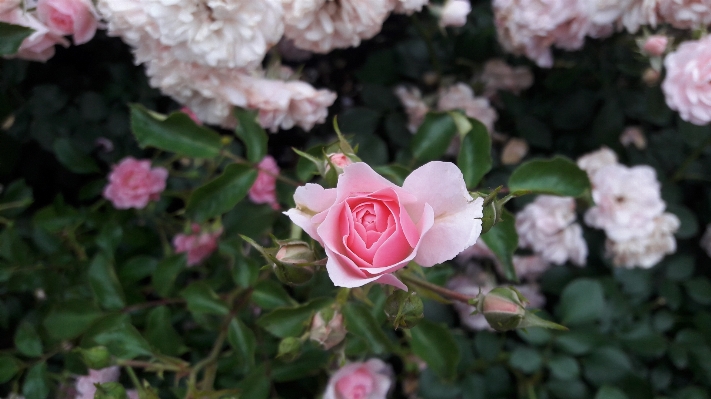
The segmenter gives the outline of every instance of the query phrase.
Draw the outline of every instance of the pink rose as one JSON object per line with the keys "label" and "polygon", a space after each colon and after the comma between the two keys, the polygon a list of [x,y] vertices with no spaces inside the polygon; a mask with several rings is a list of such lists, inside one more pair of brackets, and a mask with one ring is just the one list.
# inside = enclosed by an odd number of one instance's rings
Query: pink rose
{"label": "pink rose", "polygon": [[24,39],[17,53],[11,56],[18,58],[27,60],[45,62],[55,55],[54,45],[59,44],[66,47],[70,44],[64,38],[53,33],[43,24],[30,14],[25,12],[20,8],[16,8],[0,14],[0,21],[12,24],[28,27],[35,30],[30,36]]}
{"label": "pink rose", "polygon": [[120,209],[136,208],[139,209],[145,208],[149,201],[157,201],[160,197],[160,193],[165,190],[168,171],[162,167],[152,168],[149,160],[137,160],[131,157],[126,157],[117,165],[115,165],[112,171],[109,175],[109,184],[104,188],[103,196],[112,202],[115,208]]}
{"label": "pink rose", "polygon": [[466,24],[467,16],[471,11],[471,6],[469,0],[447,0],[442,8],[442,12],[439,23],[443,27],[451,26],[456,27],[460,27]]}
{"label": "pink rose", "polygon": [[431,162],[412,172],[400,188],[379,175],[367,164],[358,162],[347,166],[340,176],[335,189],[326,189],[316,184],[310,184],[297,188],[294,197],[296,207],[285,213],[308,234],[323,245],[328,258],[326,268],[335,286],[356,287],[375,281],[404,289],[408,288],[392,274],[412,261],[427,267],[449,260],[476,242],[481,232],[483,198],[473,200],[466,188],[461,172],[454,164],[445,162]]}
{"label": "pink rose", "polygon": [[348,364],[338,370],[329,380],[323,399],[385,399],[392,383],[392,372],[389,366],[379,359],[371,359],[365,362],[357,362]]}
{"label": "pink rose", "polygon": [[218,248],[217,241],[223,230],[221,228],[212,232],[201,232],[201,227],[197,224],[193,224],[192,227],[193,234],[178,234],[174,237],[173,244],[176,253],[187,253],[187,266],[193,266],[199,264]]}
{"label": "pink rose", "polygon": [[94,35],[98,25],[96,13],[92,3],[88,0],[39,0],[37,4],[37,14],[39,19],[48,26],[53,33],[60,35],[73,35],[73,40],[76,45],[82,44],[88,42]]}
{"label": "pink rose", "polygon": [[665,95],[666,103],[670,108],[679,112],[680,117],[684,120],[697,125],[704,125],[711,122],[711,86],[709,82],[711,78],[711,35],[696,41],[687,41],[681,44],[677,50],[667,55],[664,61],[666,75],[662,85],[662,89]]}
{"label": "pink rose", "polygon": [[258,176],[248,193],[251,201],[258,204],[269,204],[273,209],[277,210],[280,208],[276,196],[276,178],[279,174],[280,170],[274,158],[268,155],[266,155],[258,165],[259,172]]}
{"label": "pink rose", "polygon": [[651,56],[659,56],[663,55],[667,47],[668,43],[668,38],[663,35],[652,35],[647,38],[644,42],[642,46],[642,50],[647,54]]}

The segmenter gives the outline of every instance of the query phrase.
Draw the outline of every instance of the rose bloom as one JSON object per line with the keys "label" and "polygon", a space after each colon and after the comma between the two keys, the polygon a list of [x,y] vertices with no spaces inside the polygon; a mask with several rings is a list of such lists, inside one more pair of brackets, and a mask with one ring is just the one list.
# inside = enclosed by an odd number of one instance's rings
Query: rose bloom
{"label": "rose bloom", "polygon": [[616,153],[607,147],[602,147],[601,149],[581,156],[577,161],[577,166],[581,169],[587,172],[590,177],[598,170],[605,166],[617,164],[618,162]]}
{"label": "rose bloom", "polygon": [[89,376],[82,376],[76,379],[75,388],[77,392],[76,399],[93,399],[96,391],[95,383],[99,384],[118,381],[120,370],[119,366],[113,366],[97,370],[89,369]]}
{"label": "rose bloom", "polygon": [[519,247],[530,248],[536,253],[541,255],[547,261],[559,265],[564,263],[568,260],[577,265],[583,265],[587,256],[587,245],[582,236],[582,228],[576,223],[575,200],[570,197],[561,197],[545,195],[537,196],[535,201],[529,204],[520,212],[516,216],[516,227],[519,237]]}
{"label": "rose bloom", "polygon": [[445,162],[430,162],[413,171],[405,180],[401,188],[379,175],[367,164],[359,162],[347,166],[340,176],[335,189],[326,189],[316,184],[310,184],[297,188],[294,197],[296,207],[286,212],[292,221],[323,246],[328,258],[326,268],[335,286],[356,287],[375,281],[405,289],[408,288],[392,274],[413,260],[422,266],[427,267],[449,260],[476,242],[481,232],[483,198],[473,199],[468,192],[460,171],[454,164]]}
{"label": "rose bloom", "polygon": [[193,234],[177,234],[173,239],[173,244],[176,253],[187,253],[187,266],[193,266],[199,264],[218,248],[217,240],[223,231],[221,228],[212,232],[201,231],[199,224],[193,224],[191,227]]}
{"label": "rose bloom", "polygon": [[704,251],[708,254],[709,257],[711,257],[711,224],[707,225],[706,229],[700,241],[700,245]]}
{"label": "rose bloom", "polygon": [[441,89],[439,93],[438,109],[442,111],[447,111],[460,109],[469,117],[478,120],[486,126],[489,133],[494,132],[494,124],[498,118],[497,112],[490,104],[489,100],[483,97],[475,97],[473,91],[469,85],[462,83],[457,84]]}
{"label": "rose bloom", "polygon": [[585,215],[585,221],[589,226],[604,229],[608,237],[615,241],[625,241],[635,237],[642,237],[651,234],[655,227],[654,218],[661,214],[665,208],[665,203],[661,198],[661,186],[657,180],[654,169],[646,165],[635,166],[630,168],[619,164],[604,166],[591,175],[592,195],[596,205],[588,210]]}
{"label": "rose bloom", "polygon": [[259,170],[257,178],[250,189],[248,194],[251,201],[258,204],[269,204],[273,209],[278,210],[280,207],[276,197],[276,178],[279,174],[280,170],[275,160],[272,156],[268,155],[267,154],[257,166]]}
{"label": "rose bloom", "polygon": [[711,34],[697,41],[686,41],[679,46],[676,51],[668,54],[664,61],[666,76],[661,86],[668,106],[679,113],[680,117],[684,120],[697,125],[704,125],[711,122],[711,77]]}
{"label": "rose bloom", "polygon": [[21,4],[21,0],[0,0],[0,14],[4,13],[13,9],[19,8]]}
{"label": "rose bloom", "polygon": [[647,54],[651,56],[659,56],[663,55],[666,50],[668,43],[668,38],[664,35],[652,35],[645,39],[642,46],[642,51]]}
{"label": "rose bloom", "polygon": [[45,62],[54,56],[55,52],[54,45],[59,44],[65,47],[69,45],[68,41],[62,37],[53,33],[43,24],[33,16],[18,7],[0,14],[0,22],[3,22],[28,27],[34,30],[32,34],[23,40],[17,53],[7,58],[17,58],[34,61]]}
{"label": "rose bloom", "polygon": [[447,0],[442,9],[442,13],[440,18],[439,25],[443,27],[451,26],[456,27],[460,27],[466,24],[467,16],[471,11],[471,6],[469,0]]}
{"label": "rose bloom", "polygon": [[668,23],[674,27],[680,29],[695,29],[705,27],[711,24],[711,3],[707,0],[658,0],[658,12],[659,16],[664,22]]}
{"label": "rose bloom", "polygon": [[112,202],[115,208],[120,209],[136,208],[139,209],[146,207],[149,201],[157,201],[160,197],[160,193],[164,191],[168,174],[167,170],[161,167],[151,168],[151,163],[147,160],[137,160],[131,156],[123,159],[120,163],[114,166],[112,171],[109,175],[109,184],[104,188],[103,196]]}
{"label": "rose bloom", "polygon": [[648,235],[637,237],[622,241],[615,241],[609,238],[606,242],[606,249],[608,256],[612,257],[614,265],[629,268],[637,267],[650,268],[658,263],[665,255],[674,253],[676,250],[676,241],[673,234],[678,230],[680,223],[678,217],[670,213],[664,213],[653,219],[654,227]]}
{"label": "rose bloom", "polygon": [[390,366],[386,364],[380,359],[375,358],[364,362],[356,362],[347,364],[334,373],[329,380],[323,399],[385,399],[392,384],[392,372]]}
{"label": "rose bloom", "polygon": [[88,0],[39,0],[37,4],[37,15],[40,20],[46,24],[51,31],[59,35],[73,35],[73,40],[76,45],[82,44],[88,42],[95,34],[98,24],[96,12],[92,3]]}
{"label": "rose bloom", "polygon": [[415,133],[423,122],[426,115],[429,110],[429,108],[422,98],[421,92],[416,88],[410,88],[401,85],[396,87],[394,91],[395,94],[399,99],[403,106],[408,117],[408,128],[410,132]]}

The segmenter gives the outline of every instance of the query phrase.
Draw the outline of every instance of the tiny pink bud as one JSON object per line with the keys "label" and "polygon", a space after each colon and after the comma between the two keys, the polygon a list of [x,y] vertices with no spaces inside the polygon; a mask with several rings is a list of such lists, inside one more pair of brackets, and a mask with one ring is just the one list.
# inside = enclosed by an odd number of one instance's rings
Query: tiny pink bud
{"label": "tiny pink bud", "polygon": [[647,54],[651,56],[659,56],[663,55],[666,50],[668,43],[668,38],[663,35],[652,35],[647,38],[642,46],[642,50]]}
{"label": "tiny pink bud", "polygon": [[329,158],[332,164],[337,167],[342,168],[346,166],[351,164],[352,162],[345,154],[341,153],[337,153],[329,155]]}
{"label": "tiny pink bud", "polygon": [[491,290],[487,295],[481,295],[478,306],[478,311],[483,314],[491,327],[498,331],[506,331],[518,328],[526,313],[522,296],[513,287],[498,287]]}
{"label": "tiny pink bud", "polygon": [[[310,339],[319,343],[326,351],[337,345],[344,340],[347,332],[343,320],[343,316],[340,312],[327,309],[327,311],[320,311],[313,317],[310,333]],[[330,316],[330,319],[326,319]]]}

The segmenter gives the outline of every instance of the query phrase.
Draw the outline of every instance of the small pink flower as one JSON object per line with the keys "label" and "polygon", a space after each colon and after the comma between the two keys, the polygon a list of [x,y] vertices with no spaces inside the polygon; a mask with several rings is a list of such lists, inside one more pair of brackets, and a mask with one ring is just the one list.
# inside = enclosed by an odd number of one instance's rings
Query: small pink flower
{"label": "small pink flower", "polygon": [[341,153],[336,153],[329,155],[330,162],[335,166],[340,168],[344,168],[344,167],[349,165],[353,163],[352,162],[345,154]]}
{"label": "small pink flower", "polygon": [[176,253],[187,253],[187,266],[193,266],[200,263],[219,247],[217,243],[219,237],[223,231],[221,228],[212,232],[201,232],[201,228],[197,223],[191,226],[193,234],[177,234],[173,239],[173,244]]}
{"label": "small pink flower", "polygon": [[471,11],[471,6],[469,0],[447,0],[442,8],[442,12],[439,23],[443,27],[451,26],[454,27],[460,27],[466,24],[467,16]]}
{"label": "small pink flower", "polygon": [[278,210],[280,207],[276,197],[276,178],[279,174],[280,170],[274,158],[268,155],[267,154],[258,165],[259,172],[257,178],[249,191],[249,197],[252,202],[259,204],[269,204],[273,209]]}
{"label": "small pink flower", "polygon": [[316,184],[310,184],[297,188],[294,197],[296,207],[285,213],[308,234],[322,244],[328,257],[326,268],[335,286],[356,287],[375,281],[404,289],[408,288],[392,274],[413,260],[422,266],[427,267],[449,260],[476,242],[481,231],[483,198],[473,200],[466,188],[461,172],[454,164],[445,162],[431,162],[415,170],[406,178],[401,188],[379,175],[367,164],[360,162],[347,166],[339,177],[336,189],[326,189]]}
{"label": "small pink flower", "polygon": [[16,25],[28,27],[35,30],[30,36],[24,39],[17,53],[11,56],[22,59],[34,61],[45,62],[54,56],[55,52],[54,46],[57,44],[67,47],[70,43],[61,36],[55,34],[47,27],[29,13],[25,12],[20,8],[15,8],[0,14],[0,21]]}
{"label": "small pink flower", "polygon": [[115,208],[120,209],[136,208],[139,209],[146,207],[149,201],[157,201],[160,197],[160,193],[164,191],[168,174],[167,170],[161,167],[151,168],[151,163],[147,160],[137,160],[131,157],[126,157],[117,165],[115,165],[112,171],[109,175],[109,184],[104,188],[103,196],[112,202]]}
{"label": "small pink flower", "polygon": [[95,34],[98,24],[96,13],[90,0],[39,0],[37,4],[37,14],[39,19],[46,24],[53,33],[60,35],[73,35],[74,42],[76,45],[88,42]]}
{"label": "small pink flower", "polygon": [[645,53],[651,56],[659,56],[663,55],[666,50],[668,43],[668,38],[663,35],[654,35],[647,37],[643,44],[642,49]]}
{"label": "small pink flower", "polygon": [[95,383],[99,384],[118,381],[120,370],[118,366],[113,366],[98,370],[90,369],[88,376],[82,376],[77,378],[75,386],[76,392],[76,399],[93,399],[96,391]]}
{"label": "small pink flower", "polygon": [[365,362],[356,362],[348,364],[338,370],[329,380],[323,399],[385,399],[392,383],[392,372],[390,367],[379,359],[371,359]]}
{"label": "small pink flower", "polygon": [[195,112],[188,107],[182,107],[179,112],[182,112],[189,116],[197,125],[202,125],[202,122],[195,113]]}
{"label": "small pink flower", "polygon": [[681,44],[677,50],[667,55],[664,61],[666,75],[662,85],[662,89],[665,95],[666,103],[670,108],[679,112],[680,117],[684,120],[697,125],[704,125],[711,122],[711,77],[711,35],[696,41],[687,41]]}

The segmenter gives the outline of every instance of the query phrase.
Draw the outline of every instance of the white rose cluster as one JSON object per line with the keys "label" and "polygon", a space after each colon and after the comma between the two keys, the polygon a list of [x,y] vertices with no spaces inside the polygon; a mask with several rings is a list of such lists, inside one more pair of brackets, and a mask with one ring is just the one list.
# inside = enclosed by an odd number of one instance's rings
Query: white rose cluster
{"label": "white rose cluster", "polygon": [[643,165],[628,167],[618,163],[615,153],[606,148],[602,149],[582,157],[578,161],[578,166],[588,173],[592,186],[592,197],[596,205],[586,211],[585,223],[592,227],[603,229],[607,235],[606,250],[616,266],[649,268],[659,262],[665,255],[673,253],[676,249],[674,234],[680,226],[680,221],[675,215],[665,212],[666,205],[661,196],[661,188],[653,168]]}

